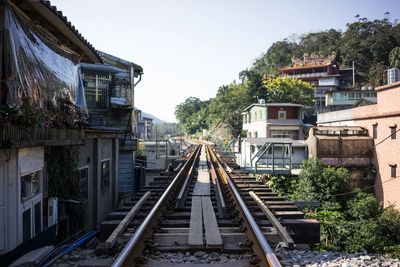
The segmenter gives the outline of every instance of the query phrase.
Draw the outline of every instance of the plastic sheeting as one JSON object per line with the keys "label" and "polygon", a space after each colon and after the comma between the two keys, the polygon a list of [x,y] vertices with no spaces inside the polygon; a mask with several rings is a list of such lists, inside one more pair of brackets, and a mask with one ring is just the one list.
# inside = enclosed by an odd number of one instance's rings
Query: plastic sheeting
{"label": "plastic sheeting", "polygon": [[5,67],[7,86],[8,90],[7,99],[7,104],[14,104],[18,106],[22,103],[22,99],[27,98],[34,103],[42,104],[45,99],[54,99],[58,97],[67,98],[76,105],[86,110],[86,104],[84,90],[79,65],[79,60],[76,54],[71,51],[64,49],[45,38],[30,24],[15,14],[9,7],[5,6],[4,12],[5,46]]}

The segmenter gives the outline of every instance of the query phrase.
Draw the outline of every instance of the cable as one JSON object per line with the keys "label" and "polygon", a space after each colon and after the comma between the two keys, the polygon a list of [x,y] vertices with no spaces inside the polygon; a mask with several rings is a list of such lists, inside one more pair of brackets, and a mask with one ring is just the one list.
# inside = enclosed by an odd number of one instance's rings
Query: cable
{"label": "cable", "polygon": [[360,157],[370,151],[374,148],[376,148],[376,147],[384,142],[394,135],[396,135],[396,133],[400,131],[400,127],[399,129],[395,131],[396,132],[390,134],[390,135],[386,137],[382,140],[376,144],[375,144],[370,148],[366,150],[360,154],[352,158],[352,159],[348,160],[341,164],[343,165],[349,162],[353,159],[356,159]]}
{"label": "cable", "polygon": [[[346,195],[354,193],[358,191],[362,191],[372,188],[373,188],[377,185],[373,185],[371,186],[370,186],[362,188],[358,188],[352,191],[341,193],[335,194],[330,195],[332,196],[339,196]],[[381,183],[382,184],[384,184],[391,181],[396,180],[396,178],[399,178],[400,176],[395,176],[397,177],[392,177],[392,178]]]}
{"label": "cable", "polygon": [[[381,141],[374,145],[370,148],[359,155],[352,158],[353,159],[354,159],[358,158],[366,153],[384,142],[394,135],[396,135],[396,133],[400,131],[400,128],[393,133],[392,133],[388,136],[381,140]],[[333,196],[340,196],[345,195],[352,194],[360,190],[363,191],[372,188],[373,188],[377,185],[374,185],[363,188],[358,188],[358,189],[347,192],[330,195]],[[394,180],[400,176],[395,176],[397,177],[392,177],[392,178],[381,183],[382,184],[384,184],[393,180]],[[342,165],[346,164],[348,162],[345,161]],[[350,162],[350,161],[351,160],[347,161]]]}

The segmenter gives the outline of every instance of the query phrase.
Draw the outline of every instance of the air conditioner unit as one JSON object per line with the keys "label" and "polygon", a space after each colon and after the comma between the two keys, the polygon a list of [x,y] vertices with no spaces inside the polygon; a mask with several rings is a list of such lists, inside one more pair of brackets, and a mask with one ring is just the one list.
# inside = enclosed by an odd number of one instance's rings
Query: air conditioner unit
{"label": "air conditioner unit", "polygon": [[57,224],[58,216],[58,200],[55,196],[54,198],[49,198],[48,201],[48,227],[53,226],[51,225]]}
{"label": "air conditioner unit", "polygon": [[387,71],[387,78],[388,84],[394,83],[400,80],[400,70],[397,68],[392,68]]}

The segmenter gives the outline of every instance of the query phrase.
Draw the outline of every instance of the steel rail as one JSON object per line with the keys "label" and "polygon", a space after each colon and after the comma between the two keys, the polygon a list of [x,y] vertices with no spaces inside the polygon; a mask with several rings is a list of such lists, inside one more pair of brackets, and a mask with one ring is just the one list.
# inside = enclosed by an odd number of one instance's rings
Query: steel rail
{"label": "steel rail", "polygon": [[165,203],[172,192],[176,187],[180,180],[183,175],[186,175],[186,171],[196,162],[195,160],[202,145],[198,145],[194,150],[189,158],[170,184],[167,188],[136,231],[134,235],[130,239],[116,259],[112,265],[113,267],[128,266],[133,266],[135,257],[142,252],[140,247],[145,245],[146,232],[149,232],[155,221],[158,216],[159,211],[165,206]]}
{"label": "steel rail", "polygon": [[[261,266],[282,267],[268,242],[250,212],[242,198],[230,176],[228,174],[223,167],[215,152],[210,146],[206,146],[209,152],[212,160],[216,163],[218,172],[226,179],[227,183],[237,205],[248,230],[249,230],[251,235],[249,237],[253,243],[252,243],[254,251],[260,255],[261,255]],[[213,162],[210,163],[213,164]]]}

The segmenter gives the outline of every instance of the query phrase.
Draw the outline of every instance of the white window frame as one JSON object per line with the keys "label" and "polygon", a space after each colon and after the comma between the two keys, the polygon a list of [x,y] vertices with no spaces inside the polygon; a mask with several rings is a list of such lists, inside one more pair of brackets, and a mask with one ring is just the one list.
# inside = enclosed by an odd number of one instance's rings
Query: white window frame
{"label": "white window frame", "polygon": [[[43,178],[43,170],[41,167],[40,169],[32,170],[26,173],[20,174],[18,181],[18,200],[20,204],[19,207],[19,223],[20,221],[19,230],[19,242],[20,244],[24,242],[23,237],[23,213],[28,210],[31,209],[30,218],[31,227],[30,232],[30,239],[36,236],[35,231],[36,226],[35,213],[34,209],[36,204],[40,203],[40,229],[38,234],[43,231],[43,194],[42,190]],[[35,195],[26,200],[22,201],[21,196],[21,178],[24,176],[38,171],[39,183],[39,192]]]}
{"label": "white window frame", "polygon": [[[285,119],[287,118],[287,112],[283,110],[279,110],[278,113],[278,119]],[[284,118],[281,118],[281,114],[285,115],[282,117]]]}

